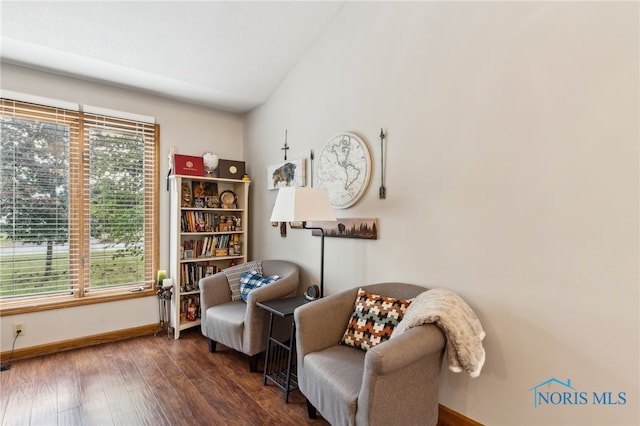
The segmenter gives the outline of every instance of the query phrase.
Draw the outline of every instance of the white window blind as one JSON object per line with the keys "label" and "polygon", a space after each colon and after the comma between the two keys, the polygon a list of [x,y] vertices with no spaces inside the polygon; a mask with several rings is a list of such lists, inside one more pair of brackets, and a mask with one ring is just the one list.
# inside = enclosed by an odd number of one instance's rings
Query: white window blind
{"label": "white window blind", "polygon": [[[110,286],[143,284],[151,286],[154,278],[153,265],[144,262],[147,253],[153,253],[155,222],[156,189],[155,154],[155,126],[140,122],[112,118],[98,115],[84,114],[84,168],[85,181],[83,198],[91,200],[84,218],[88,220],[90,231],[90,260],[91,284],[85,290],[94,290]],[[113,274],[118,274],[120,278],[114,279]]]}

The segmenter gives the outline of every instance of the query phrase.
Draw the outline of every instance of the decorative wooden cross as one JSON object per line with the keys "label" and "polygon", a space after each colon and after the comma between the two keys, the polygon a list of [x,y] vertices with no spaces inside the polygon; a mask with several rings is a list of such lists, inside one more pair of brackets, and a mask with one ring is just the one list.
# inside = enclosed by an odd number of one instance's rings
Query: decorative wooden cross
{"label": "decorative wooden cross", "polygon": [[287,158],[287,152],[290,148],[287,143],[287,130],[285,130],[285,139],[284,146],[280,149],[284,151],[284,159],[286,162]]}

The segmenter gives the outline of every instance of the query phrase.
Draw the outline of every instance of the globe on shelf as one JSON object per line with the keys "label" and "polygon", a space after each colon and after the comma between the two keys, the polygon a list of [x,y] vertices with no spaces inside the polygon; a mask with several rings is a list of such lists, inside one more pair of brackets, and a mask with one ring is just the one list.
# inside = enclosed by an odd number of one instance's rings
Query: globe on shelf
{"label": "globe on shelf", "polygon": [[211,152],[205,152],[203,155],[203,160],[205,171],[207,176],[214,176],[214,172],[217,168],[219,163],[219,157],[215,154]]}

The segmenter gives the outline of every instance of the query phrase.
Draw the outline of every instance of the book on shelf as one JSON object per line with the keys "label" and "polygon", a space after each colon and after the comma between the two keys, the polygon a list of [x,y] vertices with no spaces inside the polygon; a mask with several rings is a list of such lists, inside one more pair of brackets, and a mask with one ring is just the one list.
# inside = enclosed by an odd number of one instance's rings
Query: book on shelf
{"label": "book on shelf", "polygon": [[208,236],[204,238],[203,243],[203,247],[201,255],[203,257],[209,257],[214,256],[214,250],[217,244],[218,238],[217,236]]}
{"label": "book on shelf", "polygon": [[242,240],[240,234],[219,234],[215,235],[207,235],[203,238],[197,239],[183,240],[180,250],[181,254],[181,259],[193,259],[224,256],[231,255],[241,255]]}
{"label": "book on shelf", "polygon": [[216,265],[205,262],[190,262],[182,264],[180,271],[181,292],[187,292],[196,291],[200,288],[198,286],[200,279],[221,271],[221,269]]}
{"label": "book on shelf", "polygon": [[[204,211],[183,211],[181,214],[181,232],[220,232],[220,216],[214,212]],[[237,230],[235,224],[240,222],[240,219],[234,216],[230,218],[225,217],[226,230],[225,232]]]}

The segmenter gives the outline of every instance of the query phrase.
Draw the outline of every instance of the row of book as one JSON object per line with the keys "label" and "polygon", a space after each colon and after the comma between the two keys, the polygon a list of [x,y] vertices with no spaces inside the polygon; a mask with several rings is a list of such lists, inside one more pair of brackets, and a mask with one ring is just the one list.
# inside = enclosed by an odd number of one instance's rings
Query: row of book
{"label": "row of book", "polygon": [[216,265],[205,263],[185,263],[181,265],[180,275],[181,291],[193,291],[198,290],[198,284],[200,280],[206,276],[212,275],[222,270]]}
{"label": "row of book", "polygon": [[217,213],[202,211],[183,211],[181,214],[181,232],[220,232],[241,231],[241,219],[239,216],[227,215],[220,215]]}
{"label": "row of book", "polygon": [[191,240],[184,240],[181,249],[181,259],[191,259],[205,257],[209,257],[233,255],[241,255],[241,239],[240,234],[223,234],[221,235],[215,235],[207,236],[201,239]]}

